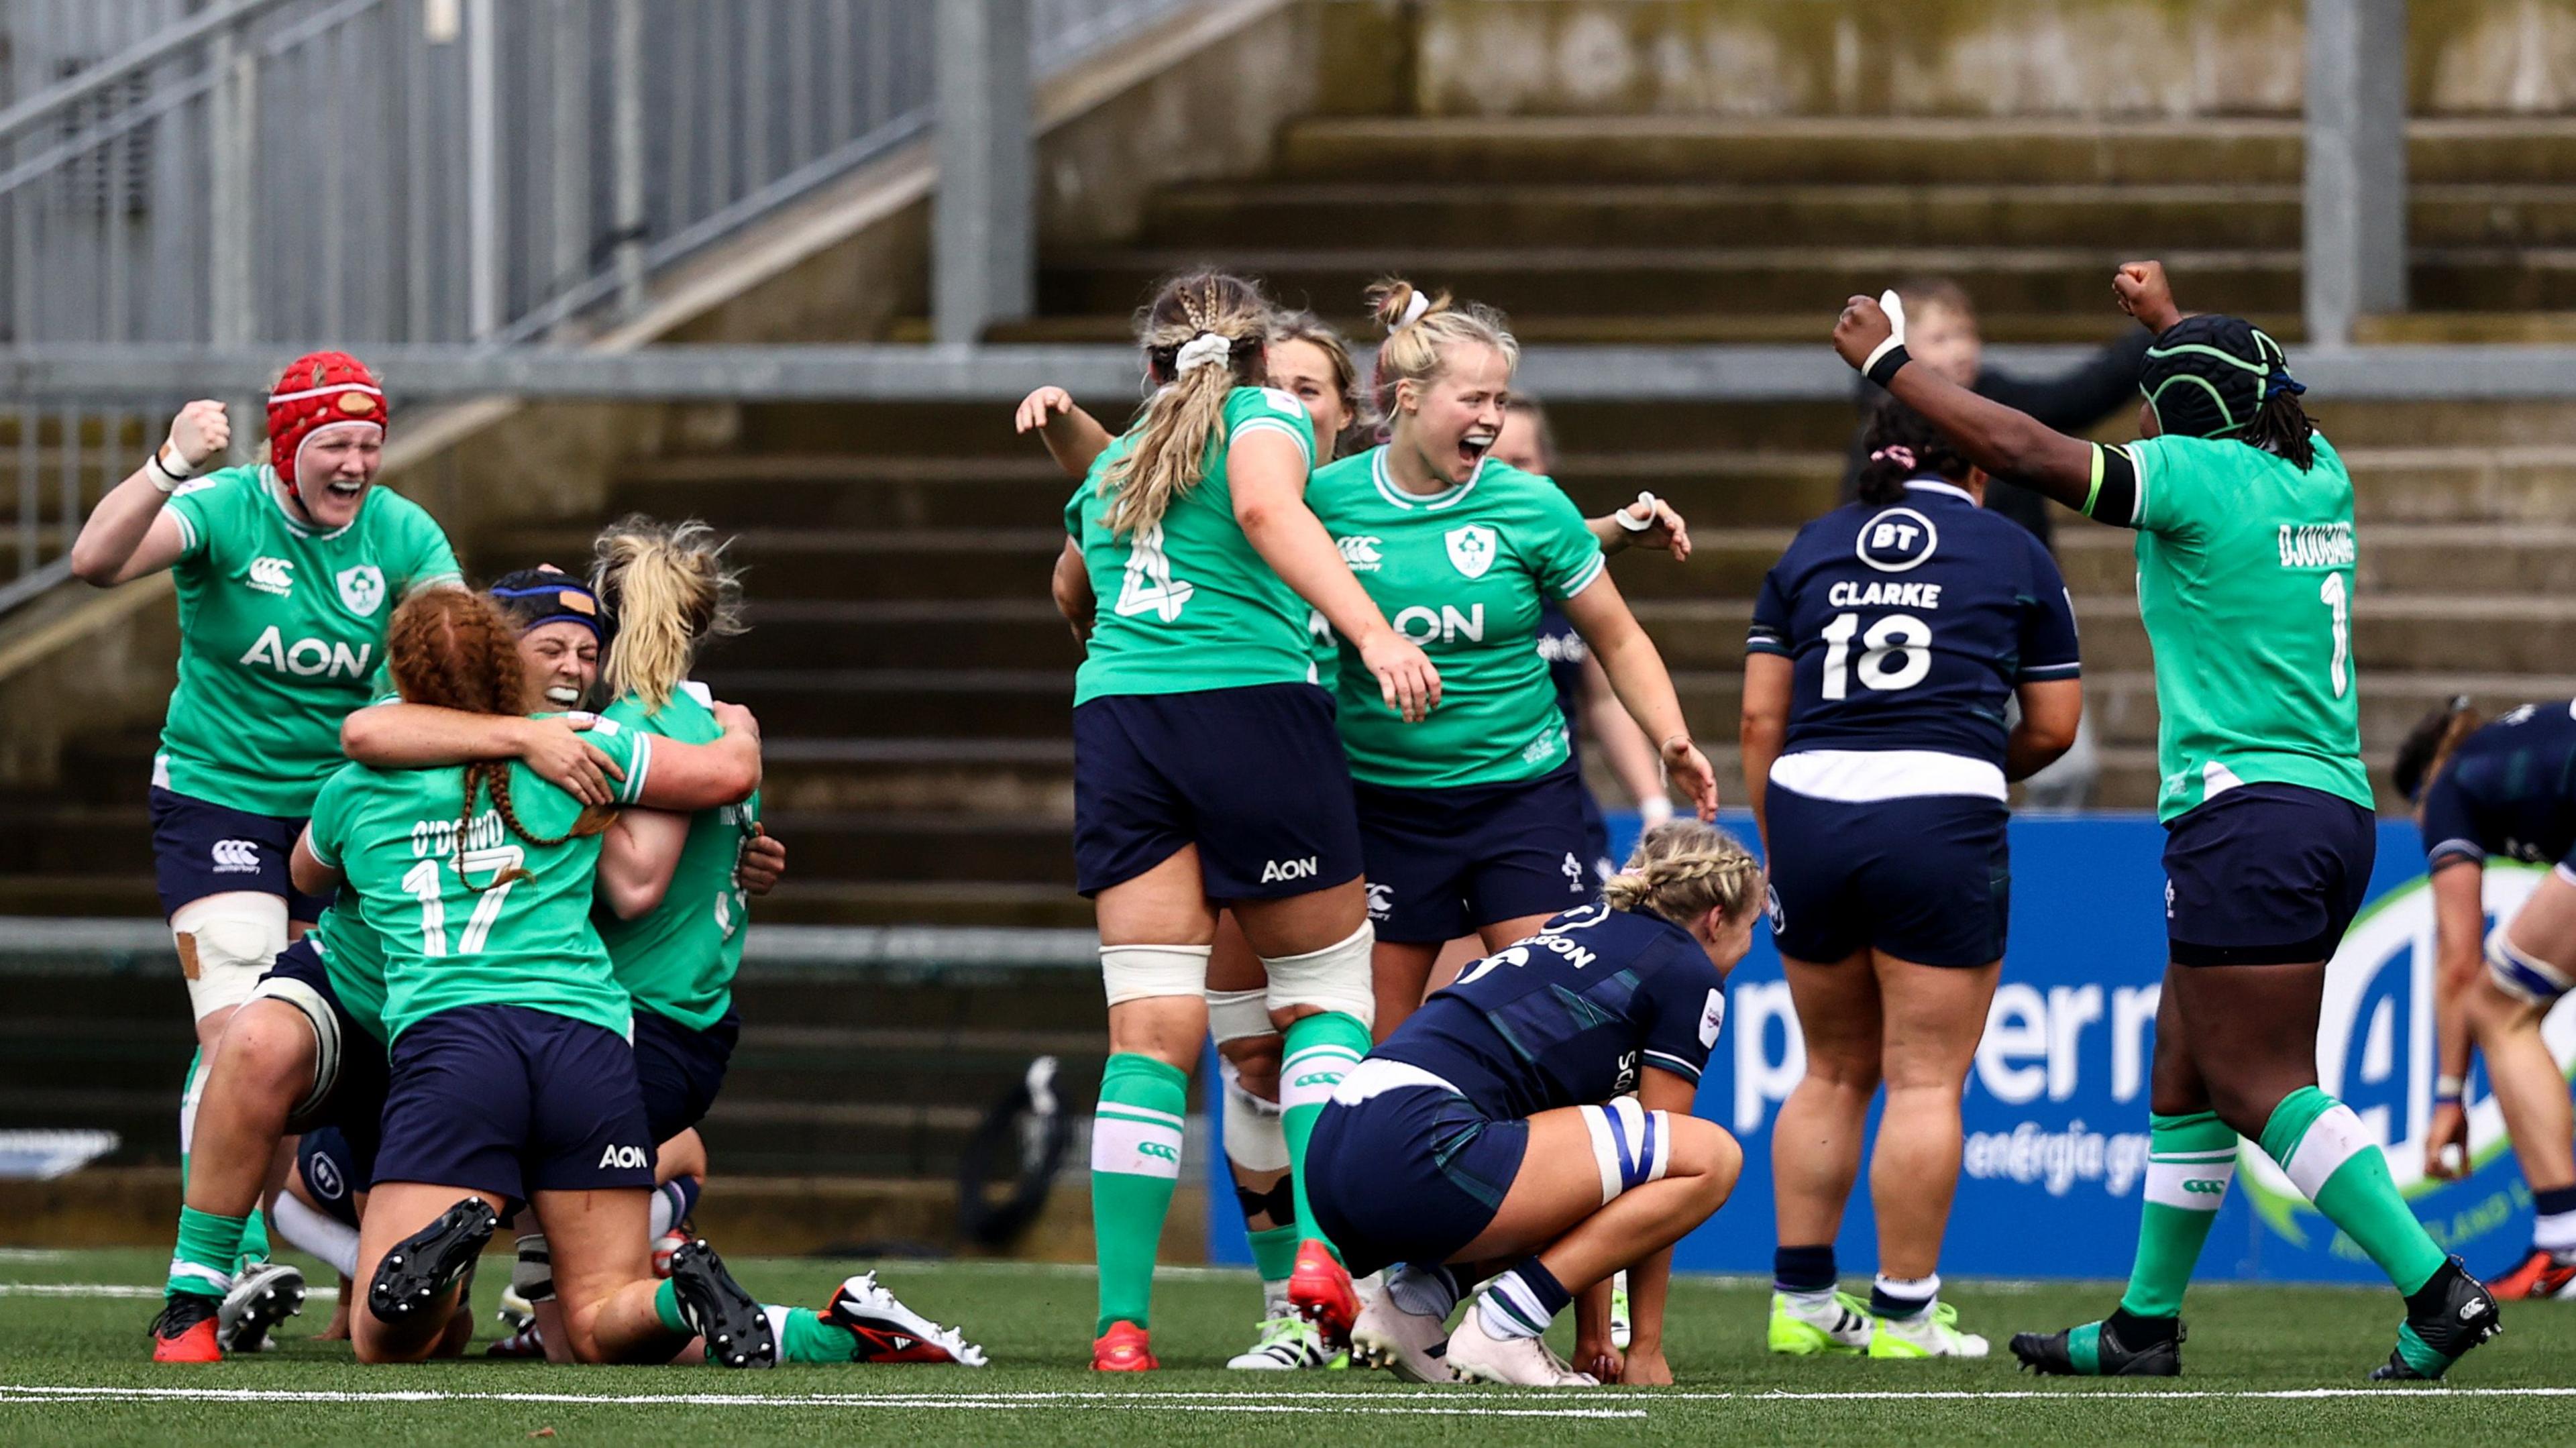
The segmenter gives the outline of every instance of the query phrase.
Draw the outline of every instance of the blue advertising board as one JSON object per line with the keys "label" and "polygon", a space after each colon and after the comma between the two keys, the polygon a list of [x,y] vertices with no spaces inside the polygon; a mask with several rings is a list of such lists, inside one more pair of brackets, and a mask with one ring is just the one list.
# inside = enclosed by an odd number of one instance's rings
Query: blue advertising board
{"label": "blue advertising board", "polygon": [[[2014,884],[2011,939],[2001,980],[1965,1094],[1963,1167],[1943,1256],[1944,1273],[1969,1276],[2121,1278],[2129,1270],[2145,1169],[2153,1023],[2164,966],[2162,828],[2142,814],[2019,818],[2012,826]],[[2470,1080],[2473,1173],[2461,1183],[2429,1183],[2422,1169],[2434,1074],[2432,913],[2413,825],[2383,821],[2369,901],[2331,967],[2318,1047],[2322,1086],[2347,1102],[2387,1148],[2390,1168],[2438,1242],[2476,1263],[2509,1260],[2529,1238],[2531,1206],[2482,1075]],[[1699,1094],[1696,1112],[1731,1129],[1745,1146],[1746,1170],[1732,1201],[1676,1249],[1682,1271],[1767,1273],[1775,1245],[1769,1137],[1779,1106],[1803,1074],[1803,1048],[1786,984],[1765,930],[1732,975],[1726,1028]],[[2200,1265],[2199,1280],[2381,1281],[2370,1261],[2308,1206],[2284,1175],[2250,1143]],[[1249,1261],[1221,1157],[1210,1162],[1211,1260]],[[1837,1250],[1847,1274],[1868,1271],[1876,1256],[1866,1179],[1848,1208]],[[2539,870],[2501,865],[2486,872],[2490,925],[2509,915],[2537,882]],[[2576,1062],[2576,1011],[2559,1010],[2545,1032],[2562,1066]],[[1725,821],[1751,843],[1749,816]]]}

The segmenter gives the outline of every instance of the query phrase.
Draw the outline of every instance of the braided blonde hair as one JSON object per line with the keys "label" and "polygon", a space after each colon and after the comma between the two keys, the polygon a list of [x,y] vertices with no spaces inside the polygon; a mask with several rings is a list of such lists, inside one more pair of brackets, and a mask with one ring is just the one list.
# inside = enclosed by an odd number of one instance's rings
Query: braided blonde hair
{"label": "braided blonde hair", "polygon": [[[1096,488],[1111,499],[1104,518],[1114,536],[1124,537],[1156,528],[1173,501],[1190,492],[1204,476],[1216,441],[1222,436],[1225,403],[1235,386],[1263,386],[1267,379],[1264,348],[1272,319],[1272,306],[1254,283],[1222,272],[1203,271],[1168,280],[1138,318],[1138,333],[1156,389],[1131,446],[1102,470]],[[1181,350],[1203,337],[1222,338],[1227,348],[1222,360],[1181,370]]]}
{"label": "braided blonde hair", "polygon": [[1751,908],[1762,877],[1762,867],[1735,836],[1711,825],[1687,818],[1668,821],[1646,832],[1621,871],[1604,885],[1603,901],[1616,910],[1651,914],[1677,925],[1686,925],[1715,908],[1732,921]]}

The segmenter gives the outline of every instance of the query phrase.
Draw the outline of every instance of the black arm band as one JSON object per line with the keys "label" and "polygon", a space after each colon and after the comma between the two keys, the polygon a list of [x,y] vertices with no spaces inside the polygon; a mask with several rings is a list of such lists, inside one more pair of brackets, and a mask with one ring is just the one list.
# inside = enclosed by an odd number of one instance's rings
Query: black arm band
{"label": "black arm band", "polygon": [[1879,356],[1875,363],[1869,366],[1866,375],[1871,382],[1883,388],[1887,387],[1894,376],[1911,360],[1909,350],[1900,343]]}
{"label": "black arm band", "polygon": [[2093,450],[2094,466],[2093,477],[2083,512],[2098,521],[2125,527],[2137,527],[2138,475],[2134,460],[2125,448],[2095,444]]}

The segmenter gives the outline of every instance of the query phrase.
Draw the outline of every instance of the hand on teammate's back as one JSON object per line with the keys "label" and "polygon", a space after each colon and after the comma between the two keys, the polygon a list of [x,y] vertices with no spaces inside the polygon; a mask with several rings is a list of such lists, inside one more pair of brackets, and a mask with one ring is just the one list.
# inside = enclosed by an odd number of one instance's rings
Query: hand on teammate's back
{"label": "hand on teammate's back", "polygon": [[1695,744],[1686,737],[1678,735],[1663,742],[1659,752],[1669,781],[1692,802],[1697,817],[1704,822],[1714,822],[1718,804],[1718,787],[1712,766]]}
{"label": "hand on teammate's back", "polygon": [[526,721],[520,757],[531,771],[570,794],[586,806],[607,806],[616,797],[608,782],[612,776],[622,781],[625,773],[607,755],[581,737],[592,725],[594,715],[576,713]]}
{"label": "hand on teammate's back", "polygon": [[1856,370],[1863,368],[1876,348],[1894,334],[1894,323],[1877,300],[1861,295],[1850,296],[1834,328],[1833,341],[1838,354]]}
{"label": "hand on teammate's back", "polygon": [[1421,722],[1440,700],[1439,674],[1422,650],[1390,629],[1358,647],[1363,663],[1380,683],[1383,701],[1409,723]]}
{"label": "hand on teammate's back", "polygon": [[784,875],[786,863],[786,851],[782,842],[768,835],[756,821],[749,828],[755,832],[745,839],[738,853],[735,881],[738,888],[751,895],[764,896],[772,891]]}
{"label": "hand on teammate's back", "polygon": [[760,739],[760,727],[751,711],[739,705],[719,700],[711,703],[710,711],[720,728],[727,732],[739,732],[747,734],[756,742]]}
{"label": "hand on teammate's back", "polygon": [[208,462],[225,454],[230,442],[229,420],[224,404],[213,399],[200,399],[187,404],[173,417],[166,444],[191,471],[200,469]]}

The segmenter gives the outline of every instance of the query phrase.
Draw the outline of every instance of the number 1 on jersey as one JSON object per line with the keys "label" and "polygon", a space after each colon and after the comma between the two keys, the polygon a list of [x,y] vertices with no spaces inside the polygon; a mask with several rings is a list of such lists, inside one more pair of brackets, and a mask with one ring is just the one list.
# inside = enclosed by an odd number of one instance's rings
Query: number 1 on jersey
{"label": "number 1 on jersey", "polygon": [[2350,679],[2349,663],[2350,645],[2349,602],[2345,579],[2341,573],[2329,573],[2321,585],[2320,598],[2330,609],[2333,649],[2330,665],[2330,677],[2335,697],[2339,699],[2348,694]]}
{"label": "number 1 on jersey", "polygon": [[[454,953],[471,955],[481,950],[524,861],[524,849],[514,845],[465,852],[461,863],[465,877],[484,876],[498,881],[477,896]],[[450,954],[445,925],[441,868],[444,857],[419,860],[404,876],[400,884],[421,904],[422,955],[428,958],[442,958]]]}
{"label": "number 1 on jersey", "polygon": [[[1879,619],[1861,640],[1865,648],[1856,670],[1861,683],[1873,691],[1886,692],[1904,690],[1922,682],[1931,669],[1931,629],[1923,620],[1907,614],[1890,614]],[[1836,616],[1819,634],[1829,645],[1825,659],[1821,692],[1824,700],[1846,699],[1850,683],[1846,675],[1852,641],[1859,630],[1859,614],[1845,613]]]}

